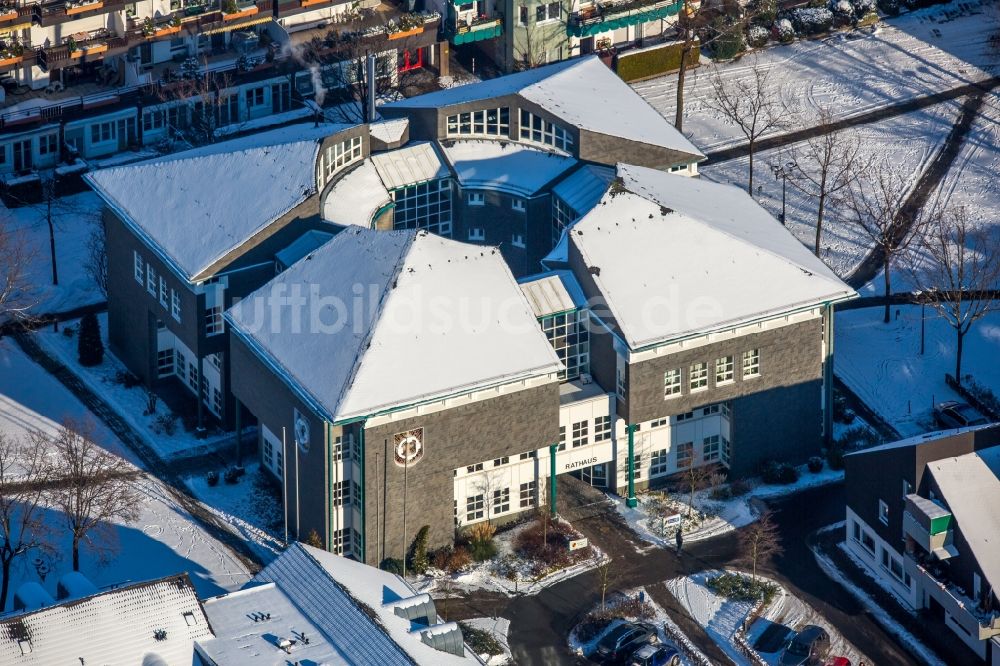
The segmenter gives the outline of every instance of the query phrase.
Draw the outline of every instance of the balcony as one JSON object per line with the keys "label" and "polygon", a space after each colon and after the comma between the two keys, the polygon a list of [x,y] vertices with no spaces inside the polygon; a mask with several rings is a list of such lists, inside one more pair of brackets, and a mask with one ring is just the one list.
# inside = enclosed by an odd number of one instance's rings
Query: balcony
{"label": "balcony", "polygon": [[126,0],[81,0],[72,2],[60,1],[34,5],[32,17],[35,22],[44,27],[93,16],[119,10],[127,4]]}
{"label": "balcony", "polygon": [[961,625],[975,640],[988,640],[993,637],[1000,636],[1000,612],[992,610],[985,611],[960,588],[949,580],[940,564],[929,559],[913,553],[908,552],[904,558],[904,569],[915,580],[919,581],[917,589],[922,589],[930,596],[940,603],[957,624]]}
{"label": "balcony", "polygon": [[905,497],[905,504],[903,516],[903,532],[926,552],[932,554],[939,560],[945,560],[958,554],[952,543],[952,515],[948,510],[934,502],[915,494],[910,494]]}
{"label": "balcony", "polygon": [[574,37],[584,37],[675,15],[681,10],[683,4],[682,0],[617,0],[619,1],[598,2],[592,7],[573,13],[567,25],[567,33]]}
{"label": "balcony", "polygon": [[39,67],[44,71],[82,63],[99,61],[110,55],[124,52],[128,49],[129,41],[128,36],[113,36],[106,30],[102,29],[91,33],[79,33],[67,37],[61,45],[39,48],[36,52],[36,60]]}
{"label": "balcony", "polygon": [[452,44],[459,45],[497,38],[503,34],[503,19],[481,16],[468,21],[456,19],[448,24],[445,29],[446,36]]}
{"label": "balcony", "polygon": [[6,4],[0,8],[0,29],[4,32],[30,28],[37,4],[35,3],[27,3],[22,5],[18,5]]}

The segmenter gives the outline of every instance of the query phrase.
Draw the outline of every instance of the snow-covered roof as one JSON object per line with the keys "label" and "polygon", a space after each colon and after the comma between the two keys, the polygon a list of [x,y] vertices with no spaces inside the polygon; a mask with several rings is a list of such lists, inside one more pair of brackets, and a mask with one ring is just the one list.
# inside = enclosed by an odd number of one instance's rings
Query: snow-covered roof
{"label": "snow-covered roof", "polygon": [[[394,574],[300,543],[295,543],[261,572],[251,584],[272,583],[294,604],[296,611],[309,621],[325,642],[347,657],[350,664],[408,665],[413,663],[445,666],[482,663],[466,648],[462,657],[436,649],[423,642],[421,632],[427,628],[396,613],[396,607],[405,608],[416,593],[404,580]],[[215,628],[216,616],[211,602],[205,605]],[[327,663],[303,652],[303,657],[297,657],[293,646],[292,659],[312,658],[318,663]],[[426,605],[429,598],[425,595],[419,599],[421,607]],[[249,625],[246,630],[255,634],[262,630]],[[433,618],[428,618],[432,626],[437,623],[436,611]],[[340,664],[340,660],[330,657],[330,664]],[[237,614],[242,608],[234,608],[232,614]],[[221,634],[226,627],[216,630]]]}
{"label": "snow-covered roof", "polygon": [[891,449],[904,448],[939,441],[939,440],[974,431],[1000,427],[996,424],[984,424],[943,430],[925,433],[863,449],[856,451],[847,452],[844,456],[861,456]]}
{"label": "snow-covered roof", "polygon": [[629,165],[619,165],[618,176],[598,205],[569,229],[569,240],[578,251],[629,347],[634,350],[693,334],[698,334],[854,296],[854,292],[740,188]]}
{"label": "snow-covered roof", "polygon": [[[350,226],[312,254],[309,261],[302,260],[227,312],[233,329],[300,392],[323,417],[335,421],[367,416],[402,406],[557,372],[561,365],[497,249],[465,244],[421,231],[378,231]],[[254,317],[254,300],[268,298],[271,293],[301,293],[308,309],[300,313],[292,304],[268,309],[276,319],[263,322]],[[324,299],[312,317],[312,294]],[[493,316],[470,318],[468,312],[487,313]]]}
{"label": "snow-covered roof", "polygon": [[276,259],[285,267],[290,266],[332,238],[335,234],[314,229],[305,232],[289,245],[275,254]]}
{"label": "snow-covered roof", "polygon": [[960,456],[945,458],[928,463],[927,467],[941,492],[941,497],[954,517],[968,546],[987,579],[988,587],[1000,590],[1000,514],[994,509],[1000,505],[1000,445]]}
{"label": "snow-covered roof", "polygon": [[573,158],[513,143],[481,140],[456,141],[444,147],[446,158],[453,168],[462,187],[474,189],[488,189],[525,197],[531,196],[577,162]]}
{"label": "snow-covered roof", "polygon": [[359,226],[367,228],[372,227],[372,218],[380,209],[393,202],[370,158],[339,179],[327,193],[323,203],[322,214],[326,221],[345,226]]}
{"label": "snow-covered roof", "polygon": [[608,167],[587,164],[555,186],[552,191],[578,215],[583,215],[599,202],[608,186],[615,176],[615,169]]}
{"label": "snow-covered roof", "polygon": [[411,144],[406,147],[374,155],[370,158],[386,189],[391,190],[448,176],[449,171],[430,142]]}
{"label": "snow-covered roof", "polygon": [[315,159],[320,141],[351,126],[334,124],[302,124],[246,136],[125,166],[103,169],[84,176],[99,195],[183,277],[195,283],[210,276],[204,273],[226,255],[238,248],[316,191]]}
{"label": "snow-covered roof", "polygon": [[409,125],[409,118],[398,118],[378,121],[370,124],[370,133],[371,137],[382,141],[387,144],[395,143],[401,141]]}
{"label": "snow-covered roof", "polygon": [[0,616],[0,663],[22,666],[51,666],[55,664],[160,664],[167,666],[191,666],[195,640],[212,636],[210,628],[191,582],[185,573],[158,580],[129,585],[81,599],[74,599],[30,612]]}
{"label": "snow-covered roof", "polygon": [[586,297],[571,271],[565,270],[559,270],[523,278],[518,281],[522,291],[537,318],[578,309],[586,305]]}
{"label": "snow-covered roof", "polygon": [[703,154],[669,122],[595,56],[586,56],[488,80],[464,85],[391,103],[382,108],[439,108],[516,94],[576,127],[597,133],[644,143],[677,151],[701,158]]}

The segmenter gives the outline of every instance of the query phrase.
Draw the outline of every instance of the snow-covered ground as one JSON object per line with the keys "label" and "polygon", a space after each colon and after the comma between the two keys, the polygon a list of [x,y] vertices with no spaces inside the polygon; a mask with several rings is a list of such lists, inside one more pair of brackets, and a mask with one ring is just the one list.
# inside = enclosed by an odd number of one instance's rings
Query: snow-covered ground
{"label": "snow-covered ground", "polygon": [[127,388],[115,379],[121,373],[127,372],[125,366],[108,350],[106,313],[101,313],[98,318],[105,347],[104,361],[100,366],[84,367],[79,364],[77,350],[78,341],[76,335],[68,336],[63,332],[68,328],[78,329],[79,320],[67,321],[62,325],[59,332],[47,327],[36,332],[35,336],[40,345],[86,383],[89,388],[114,407],[117,412],[137,431],[141,434],[151,448],[163,459],[207,452],[232,437],[225,435],[197,439],[194,432],[185,431],[179,417],[175,421],[174,434],[169,434],[156,424],[158,419],[169,418],[171,412],[161,400],[157,400],[155,413],[144,415],[147,408],[147,391],[141,386]]}
{"label": "snow-covered ground", "polygon": [[[98,586],[159,577],[187,571],[191,576],[200,596],[211,595],[238,588],[250,578],[250,573],[223,546],[203,530],[173,498],[160,482],[150,477],[143,477],[136,482],[136,488],[143,498],[140,518],[133,524],[114,524],[112,541],[101,545],[114,546],[114,551],[103,563],[87,548],[82,553],[82,572]],[[96,436],[111,450],[135,461],[120,441],[98,421],[95,416],[58,382],[32,361],[8,338],[0,341],[0,430],[9,436],[20,437],[33,429],[53,434],[65,417],[94,423]],[[69,542],[58,512],[52,510],[45,520],[52,528],[56,557],[41,559],[42,566],[49,568],[42,585],[54,595],[56,582],[61,574],[71,569]],[[42,582],[35,563],[40,553],[32,553],[21,558],[15,569],[12,592],[24,581]]]}
{"label": "snow-covered ground", "polygon": [[[717,575],[720,571],[709,571],[666,581],[667,588],[698,624],[705,628],[707,634],[737,666],[751,666],[751,662],[736,645],[736,635],[746,621],[755,604],[745,601],[732,600],[715,594],[706,584],[707,579]],[[771,622],[781,624],[793,630],[797,630],[810,623],[824,627],[831,637],[831,656],[847,656],[854,664],[871,662],[847,641],[814,609],[779,586],[779,591],[772,603],[762,612],[761,617],[752,624],[746,634],[750,646]],[[760,654],[768,663],[777,664],[780,653]]]}
{"label": "snow-covered ground", "polygon": [[510,625],[510,620],[502,617],[481,617],[463,620],[462,623],[479,630],[488,632],[496,639],[503,649],[503,653],[499,655],[480,655],[488,666],[501,666],[513,662],[508,640]]}
{"label": "snow-covered ground", "polygon": [[[798,468],[799,478],[795,483],[784,485],[760,483],[758,479],[752,490],[744,496],[723,500],[712,499],[710,489],[695,492],[693,504],[695,510],[703,515],[703,519],[688,521],[685,517],[683,536],[685,543],[711,538],[747,525],[756,520],[757,516],[750,503],[754,499],[771,499],[795,493],[806,489],[838,482],[843,479],[843,471],[832,470],[826,466],[819,473],[811,473],[804,465]],[[663,548],[675,548],[674,528],[663,527],[663,512],[659,508],[664,500],[683,516],[687,515],[689,497],[688,493],[667,493],[663,490],[637,493],[638,506],[634,508],[627,507],[624,498],[614,495],[610,495],[615,507],[629,525],[644,541]]]}
{"label": "snow-covered ground", "polygon": [[[961,103],[951,102],[936,105],[916,112],[847,130],[860,143],[859,162],[886,160],[909,175],[909,187],[913,186],[931,160],[936,156],[959,114]],[[820,258],[840,276],[847,276],[862,260],[872,243],[841,209],[836,201],[827,201],[825,208]],[[754,165],[754,198],[775,217],[779,217],[782,210],[782,180],[774,176],[770,165],[784,165],[790,162],[801,163],[803,170],[812,171],[813,167],[803,156],[809,146],[804,142],[755,154]],[[795,236],[810,249],[814,248],[817,201],[796,188],[790,180],[785,188],[786,224]],[[706,178],[746,188],[750,159],[740,158],[715,165],[707,164],[700,169]]]}
{"label": "snow-covered ground", "polygon": [[47,210],[43,202],[9,210],[0,203],[0,228],[24,236],[32,256],[30,277],[34,290],[31,298],[36,304],[32,310],[34,314],[56,312],[103,301],[104,297],[86,271],[87,255],[87,241],[100,222],[101,203],[96,194],[90,191],[56,199],[52,205],[52,213],[59,286],[52,285],[52,268]]}
{"label": "snow-covered ground", "polygon": [[[769,47],[739,61],[720,65],[721,77],[736,79],[750,75],[750,63],[758,58],[763,67],[772,68],[784,86],[783,96],[795,127],[810,127],[825,108],[837,118],[850,117],[885,106],[970,83],[1000,70],[1000,54],[987,40],[1000,26],[1000,16],[991,0],[973,0],[930,7],[879,23],[877,29],[835,34],[819,40],[801,40],[789,45]],[[728,125],[706,104],[712,93],[712,64],[706,64],[688,74],[684,115],[684,132],[705,152],[744,142],[736,127]],[[633,87],[667,118],[675,117],[676,74],[637,83]]]}
{"label": "snow-covered ground", "polygon": [[[930,308],[926,308],[926,328],[925,355],[919,355],[921,319],[921,308],[917,306],[892,306],[893,320],[888,324],[882,323],[882,309],[877,307],[838,312],[836,316],[836,339],[835,372],[866,404],[897,429],[903,437],[919,434],[935,428],[931,410],[934,403],[961,398],[945,385],[944,375],[955,371],[955,335],[953,329]],[[971,373],[977,381],[1000,394],[1000,334],[1000,312],[993,312],[975,324],[965,340],[963,356],[963,374]]]}

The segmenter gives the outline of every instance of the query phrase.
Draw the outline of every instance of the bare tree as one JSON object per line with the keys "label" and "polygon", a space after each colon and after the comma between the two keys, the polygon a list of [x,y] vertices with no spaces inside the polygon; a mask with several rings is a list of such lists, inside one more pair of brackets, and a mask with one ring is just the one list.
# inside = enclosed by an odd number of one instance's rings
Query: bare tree
{"label": "bare tree", "polygon": [[108,294],[108,267],[106,249],[106,229],[102,219],[94,227],[87,240],[87,255],[85,269],[100,291],[106,298]]}
{"label": "bare tree", "polygon": [[228,75],[201,71],[205,61],[200,66],[195,58],[191,58],[181,67],[181,78],[172,82],[166,87],[157,90],[157,95],[160,100],[166,102],[174,102],[186,108],[185,116],[178,116],[177,124],[170,127],[174,136],[186,140],[191,146],[199,146],[213,143],[218,139],[218,129],[225,124],[224,120],[236,120],[226,116],[229,112],[232,97],[236,94],[231,88],[232,81]]}
{"label": "bare tree", "polygon": [[860,173],[865,173],[873,160],[864,158],[860,140],[856,133],[833,129],[833,116],[829,109],[821,109],[817,127],[819,134],[807,140],[801,150],[793,150],[790,184],[817,202],[817,209],[814,251],[816,257],[820,255],[822,231],[826,204],[851,185]]}
{"label": "bare tree", "polygon": [[941,211],[929,220],[918,246],[920,251],[913,253],[909,269],[914,283],[921,292],[921,297],[954,329],[956,336],[956,352],[955,379],[959,384],[962,380],[962,360],[964,339],[975,323],[991,311],[1000,307],[991,297],[991,291],[1000,288],[1000,236],[981,229],[986,225],[976,225],[971,222],[964,206],[953,209]]}
{"label": "bare tree", "polygon": [[0,227],[0,321],[9,318],[21,319],[27,316],[29,310],[35,302],[29,270],[34,255],[24,234],[9,228]]}
{"label": "bare tree", "polygon": [[874,256],[879,260],[883,268],[885,293],[884,322],[890,322],[891,271],[896,261],[921,235],[920,231],[925,219],[905,211],[905,199],[909,188],[907,176],[902,166],[884,160],[874,164],[846,188],[842,206],[852,222],[873,247]]}
{"label": "bare tree", "polygon": [[770,561],[773,557],[782,553],[783,549],[778,528],[773,519],[773,513],[769,510],[764,510],[756,521],[752,523],[741,531],[739,536],[741,553],[744,560],[751,565],[752,578],[755,582],[758,565],[762,565]]}
{"label": "bare tree", "polygon": [[597,563],[596,569],[599,579],[601,591],[601,610],[604,611],[606,606],[606,594],[610,584],[613,559],[609,556],[604,555],[602,560],[600,555],[595,554],[593,557]]}
{"label": "bare tree", "polygon": [[692,465],[682,471],[685,489],[687,490],[689,497],[687,516],[689,519],[694,509],[694,496],[697,491],[705,488],[720,471],[719,466],[715,464],[701,465]]}
{"label": "bare tree", "polygon": [[58,479],[53,497],[54,504],[61,509],[72,536],[72,558],[74,571],[80,570],[80,544],[88,544],[99,553],[106,553],[114,542],[111,521],[116,519],[131,522],[138,518],[142,499],[134,488],[133,482],[139,475],[138,470],[127,461],[101,447],[97,442],[93,427],[87,423],[67,420],[58,431],[54,443],[57,454],[56,473]]}
{"label": "bare tree", "polygon": [[711,81],[713,93],[707,104],[722,115],[725,121],[737,127],[748,141],[749,170],[748,190],[752,195],[755,142],[763,135],[787,124],[787,109],[783,103],[781,86],[770,78],[770,70],[761,65],[755,55],[748,76],[728,79],[722,77],[721,71],[717,66],[713,71]]}
{"label": "bare tree", "polygon": [[47,549],[48,530],[43,518],[46,493],[51,474],[48,439],[44,435],[34,434],[18,440],[0,431],[0,580],[0,614],[4,611],[9,591],[12,566],[18,558],[35,549]]}

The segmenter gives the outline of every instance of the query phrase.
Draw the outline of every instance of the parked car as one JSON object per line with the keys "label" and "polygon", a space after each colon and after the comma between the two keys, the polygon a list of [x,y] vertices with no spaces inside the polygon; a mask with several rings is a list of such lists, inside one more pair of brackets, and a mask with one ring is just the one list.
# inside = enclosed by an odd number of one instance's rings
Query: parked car
{"label": "parked car", "polygon": [[780,666],[816,666],[824,663],[825,658],[830,648],[830,636],[824,628],[813,625],[807,625],[790,640],[781,654],[779,661]]}
{"label": "parked car", "polygon": [[960,428],[970,426],[986,424],[990,421],[969,404],[955,401],[947,401],[937,405],[934,410],[935,420],[940,427],[947,428]]}
{"label": "parked car", "polygon": [[608,663],[622,662],[641,646],[655,642],[657,638],[657,631],[654,626],[646,623],[625,623],[616,627],[599,641],[595,655],[603,662]]}
{"label": "parked car", "polygon": [[679,652],[673,645],[644,645],[634,652],[629,661],[629,666],[680,666],[681,662],[681,657]]}
{"label": "parked car", "polygon": [[825,666],[852,666],[852,662],[848,658],[840,656],[837,656],[827,661]]}

